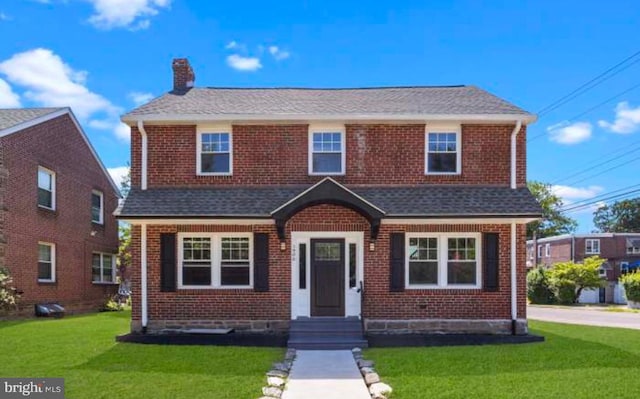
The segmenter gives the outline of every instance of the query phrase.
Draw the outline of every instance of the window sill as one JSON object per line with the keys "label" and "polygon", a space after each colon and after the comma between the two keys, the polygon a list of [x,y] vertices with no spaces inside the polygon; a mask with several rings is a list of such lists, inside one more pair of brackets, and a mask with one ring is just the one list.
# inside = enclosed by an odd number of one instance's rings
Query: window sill
{"label": "window sill", "polygon": [[425,172],[425,176],[460,176],[461,174],[461,172]]}
{"label": "window sill", "polygon": [[309,176],[345,176],[345,173],[343,172],[335,172],[319,173],[309,172]]}
{"label": "window sill", "polygon": [[103,228],[104,226],[104,222],[97,222],[92,220],[91,222],[92,226],[99,227],[99,228]]}
{"label": "window sill", "polygon": [[251,290],[254,288],[251,286],[178,286],[177,289],[182,290],[232,290],[236,289],[247,290]]}
{"label": "window sill", "polygon": [[45,212],[49,214],[57,214],[57,212],[55,208],[50,208],[45,206],[39,205],[37,205],[39,211],[41,211]]}
{"label": "window sill", "polygon": [[36,282],[40,285],[57,285],[57,281],[55,280],[40,280],[40,279]]}
{"label": "window sill", "polygon": [[198,176],[223,176],[230,177],[234,175],[230,172],[226,173],[213,173],[199,172],[195,174]]}
{"label": "window sill", "polygon": [[92,281],[92,284],[98,286],[110,286],[119,285],[119,283],[115,282],[102,282]]}
{"label": "window sill", "polygon": [[446,289],[453,290],[478,290],[483,288],[477,285],[451,285],[447,286],[425,285],[411,285],[404,288],[410,290],[448,290]]}

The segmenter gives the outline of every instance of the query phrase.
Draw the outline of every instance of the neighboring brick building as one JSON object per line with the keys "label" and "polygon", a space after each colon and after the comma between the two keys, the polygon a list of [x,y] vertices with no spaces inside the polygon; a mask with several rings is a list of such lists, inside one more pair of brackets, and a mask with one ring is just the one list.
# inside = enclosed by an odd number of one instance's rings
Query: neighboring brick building
{"label": "neighboring brick building", "polygon": [[229,89],[192,87],[195,76],[186,59],[174,60],[174,90],[122,116],[132,129],[132,190],[117,216],[133,224],[133,331],[157,331],[165,328],[222,327],[259,331],[286,331],[292,322],[320,316],[361,317],[368,332],[419,332],[522,333],[526,332],[525,261],[525,224],[540,217],[541,209],[526,187],[526,125],[536,117],[473,86],[342,89]]}
{"label": "neighboring brick building", "polygon": [[16,288],[22,292],[21,304],[23,313],[32,312],[34,303],[58,302],[71,311],[97,309],[117,287],[115,283],[115,256],[118,247],[117,222],[112,213],[117,207],[119,192],[69,108],[35,108],[31,109],[0,109],[0,267],[6,267],[12,274]]}
{"label": "neighboring brick building", "polygon": [[527,241],[527,267],[534,267],[539,264],[550,268],[554,263],[570,261],[582,262],[585,257],[598,256],[606,260],[600,271],[601,277],[608,282],[598,293],[586,292],[581,298],[581,302],[619,303],[624,301],[623,295],[619,292],[620,288],[618,281],[620,274],[630,269],[640,268],[640,233],[593,233],[589,234],[562,235]]}

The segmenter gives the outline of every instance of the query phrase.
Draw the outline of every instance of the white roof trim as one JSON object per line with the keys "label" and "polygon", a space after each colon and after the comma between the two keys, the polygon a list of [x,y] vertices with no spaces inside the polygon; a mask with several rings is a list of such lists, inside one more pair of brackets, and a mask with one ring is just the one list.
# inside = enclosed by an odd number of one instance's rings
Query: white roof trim
{"label": "white roof trim", "polygon": [[310,187],[291,199],[280,206],[271,212],[270,211],[270,215],[274,214],[299,198],[305,195],[312,190],[324,182],[328,180],[332,182],[350,194],[356,197],[367,204],[380,212],[385,216],[386,212],[349,189],[332,178],[327,176],[315,184]]}
{"label": "white roof trim", "polygon": [[276,223],[273,219],[229,219],[201,218],[195,219],[193,218],[159,219],[151,217],[144,219],[129,219],[125,218],[119,220],[134,225],[272,225]]}
{"label": "white roof trim", "polygon": [[454,121],[499,122],[513,122],[519,120],[526,124],[537,121],[537,116],[532,114],[384,114],[379,114],[161,114],[125,115],[120,119],[126,123],[132,124],[140,121],[145,122],[178,122],[197,123],[226,121],[224,122],[263,121],[360,121],[364,120],[377,121],[393,120],[398,121]]}
{"label": "white roof trim", "polygon": [[[574,238],[585,239],[611,238],[616,237],[640,237],[640,233],[590,233],[585,234],[567,234],[549,237],[537,239],[536,241],[539,243],[545,243],[563,240]],[[527,244],[532,244],[534,240],[527,240]]]}
{"label": "white roof trim", "polygon": [[122,195],[119,189],[111,177],[94,148],[90,142],[88,137],[76,118],[72,111],[69,107],[66,107],[47,114],[13,126],[0,131],[0,137],[4,137],[16,133],[20,132],[26,129],[48,121],[64,115],[68,114],[90,150],[90,151],[102,170],[118,197],[122,199]]}

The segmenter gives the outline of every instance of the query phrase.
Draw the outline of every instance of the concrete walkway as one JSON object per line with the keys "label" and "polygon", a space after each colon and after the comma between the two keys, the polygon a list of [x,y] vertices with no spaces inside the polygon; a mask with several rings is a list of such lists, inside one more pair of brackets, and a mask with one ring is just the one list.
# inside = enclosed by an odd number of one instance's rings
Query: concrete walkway
{"label": "concrete walkway", "polygon": [[282,399],[371,399],[370,395],[351,352],[347,350],[335,350],[331,351],[319,350],[315,351],[307,350],[298,350],[289,377],[286,389],[282,395]]}
{"label": "concrete walkway", "polygon": [[600,308],[560,307],[534,306],[531,305],[527,307],[527,315],[529,319],[555,322],[562,323],[623,328],[636,329],[640,329],[640,313],[613,312],[609,312]]}

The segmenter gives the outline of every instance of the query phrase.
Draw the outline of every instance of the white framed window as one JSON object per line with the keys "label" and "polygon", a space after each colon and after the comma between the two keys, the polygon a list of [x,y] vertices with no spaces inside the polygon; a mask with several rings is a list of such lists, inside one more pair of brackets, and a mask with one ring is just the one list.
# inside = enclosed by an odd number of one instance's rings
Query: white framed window
{"label": "white framed window", "polygon": [[640,254],[640,239],[627,239],[627,254],[634,255]]}
{"label": "white framed window", "polygon": [[481,237],[479,233],[448,233],[446,234],[407,234],[406,242],[407,254],[406,259],[405,278],[407,288],[481,288],[481,270],[480,247]]}
{"label": "white framed window", "polygon": [[585,254],[600,254],[600,240],[598,239],[586,239],[585,242]]}
{"label": "white framed window", "polygon": [[251,233],[178,233],[178,288],[253,288],[253,245]]}
{"label": "white framed window", "polygon": [[425,174],[430,175],[456,175],[461,173],[461,133],[460,126],[439,128],[427,126],[425,137]]}
{"label": "white framed window", "polygon": [[56,263],[55,244],[44,242],[38,242],[38,269],[37,278],[39,282],[56,282]]}
{"label": "white framed window", "polygon": [[599,268],[598,270],[600,278],[601,277],[606,277],[607,275],[606,269],[604,268]]}
{"label": "white framed window", "polygon": [[114,283],[116,280],[116,258],[115,254],[95,252],[92,255],[92,283]]}
{"label": "white framed window", "polygon": [[38,185],[38,206],[46,209],[55,210],[56,202],[56,177],[55,172],[43,167],[39,166],[38,171],[37,183]]}
{"label": "white framed window", "polygon": [[309,156],[308,166],[310,175],[345,175],[346,154],[345,131],[344,126],[336,127],[315,127],[311,126],[309,130],[309,146],[308,150]]}
{"label": "white framed window", "polygon": [[93,223],[104,224],[104,194],[100,191],[96,190],[92,190],[91,199],[91,219]]}
{"label": "white framed window", "polygon": [[548,244],[545,244],[545,257],[550,257],[550,244],[546,243]]}
{"label": "white framed window", "polygon": [[233,143],[231,130],[230,126],[209,127],[199,126],[197,130],[197,157],[196,161],[197,167],[197,175],[228,176],[232,175],[233,167]]}
{"label": "white framed window", "polygon": [[542,258],[542,250],[543,246],[542,245],[538,245],[537,250],[537,256],[538,258]]}

